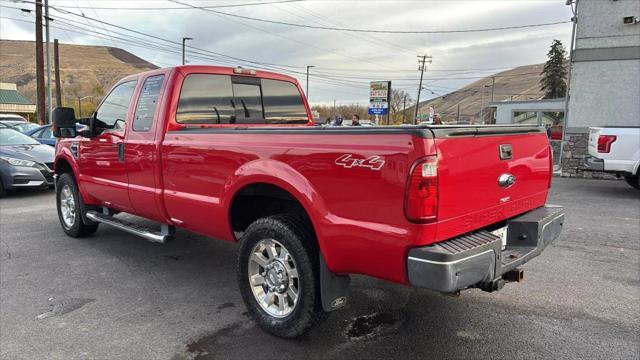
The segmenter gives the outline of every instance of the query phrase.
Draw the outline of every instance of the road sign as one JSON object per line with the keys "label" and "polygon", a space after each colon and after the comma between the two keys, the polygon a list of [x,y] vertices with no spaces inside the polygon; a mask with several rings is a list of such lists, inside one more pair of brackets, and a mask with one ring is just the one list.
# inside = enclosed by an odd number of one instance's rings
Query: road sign
{"label": "road sign", "polygon": [[375,81],[370,83],[370,96],[369,115],[386,115],[389,113],[388,109],[390,100],[391,92],[391,81]]}

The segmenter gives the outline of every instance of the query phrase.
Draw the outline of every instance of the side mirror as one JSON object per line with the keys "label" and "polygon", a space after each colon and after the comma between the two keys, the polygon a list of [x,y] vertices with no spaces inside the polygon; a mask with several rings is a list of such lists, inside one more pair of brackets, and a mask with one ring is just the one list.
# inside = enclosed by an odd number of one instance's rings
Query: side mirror
{"label": "side mirror", "polygon": [[52,112],[53,135],[58,138],[72,138],[77,136],[76,126],[76,122],[75,113],[73,108],[65,107],[56,107]]}

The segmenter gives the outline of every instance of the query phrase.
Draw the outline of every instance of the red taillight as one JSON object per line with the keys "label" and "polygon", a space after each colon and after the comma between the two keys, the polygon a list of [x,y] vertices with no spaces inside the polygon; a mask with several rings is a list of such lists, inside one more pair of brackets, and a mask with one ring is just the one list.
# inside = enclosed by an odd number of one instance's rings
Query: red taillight
{"label": "red taillight", "polygon": [[409,179],[405,204],[406,215],[409,220],[423,223],[436,221],[438,208],[438,163],[437,156],[430,156],[416,163],[413,168]]}
{"label": "red taillight", "polygon": [[598,139],[598,143],[597,148],[598,153],[609,153],[611,149],[611,145],[616,141],[617,137],[618,136],[612,135],[600,135]]}

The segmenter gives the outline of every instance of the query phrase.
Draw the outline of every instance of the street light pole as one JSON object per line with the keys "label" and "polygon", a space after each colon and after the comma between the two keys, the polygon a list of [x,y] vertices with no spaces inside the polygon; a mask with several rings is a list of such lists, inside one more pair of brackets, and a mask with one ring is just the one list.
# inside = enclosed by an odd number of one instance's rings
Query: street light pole
{"label": "street light pole", "polygon": [[312,65],[307,65],[306,68],[306,87],[305,94],[306,92],[307,101],[309,101],[309,72],[310,68],[316,67]]}
{"label": "street light pole", "polygon": [[193,38],[189,37],[183,37],[182,40],[182,65],[185,65],[186,62],[185,57],[185,44],[187,40],[193,40]]}

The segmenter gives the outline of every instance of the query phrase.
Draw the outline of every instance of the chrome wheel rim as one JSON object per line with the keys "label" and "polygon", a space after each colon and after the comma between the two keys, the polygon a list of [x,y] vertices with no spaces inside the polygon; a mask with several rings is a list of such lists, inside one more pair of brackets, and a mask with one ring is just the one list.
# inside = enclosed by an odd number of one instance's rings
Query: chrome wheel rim
{"label": "chrome wheel rim", "polygon": [[60,193],[60,209],[63,221],[65,225],[69,228],[73,227],[75,220],[75,200],[73,194],[69,185],[64,185]]}
{"label": "chrome wheel rim", "polygon": [[249,257],[248,272],[248,280],[253,294],[260,307],[269,315],[278,318],[286,317],[294,311],[299,299],[300,281],[295,261],[287,249],[280,243],[273,239],[263,239],[254,246]]}

